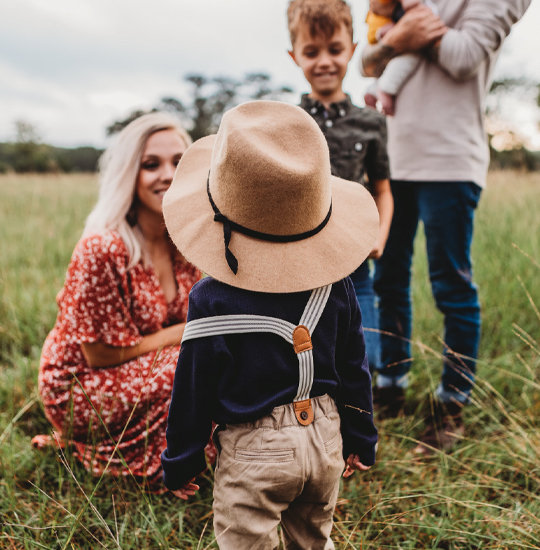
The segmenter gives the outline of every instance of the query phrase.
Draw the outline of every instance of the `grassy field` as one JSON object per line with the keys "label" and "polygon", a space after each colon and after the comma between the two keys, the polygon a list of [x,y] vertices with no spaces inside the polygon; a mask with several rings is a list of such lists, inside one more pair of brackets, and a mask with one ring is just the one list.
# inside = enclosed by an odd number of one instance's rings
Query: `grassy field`
{"label": "grassy field", "polygon": [[[414,269],[415,331],[415,363],[409,391],[409,415],[378,423],[381,435],[377,465],[364,475],[357,474],[344,484],[336,511],[334,537],[336,548],[455,549],[540,548],[540,316],[535,304],[540,305],[540,215],[540,174],[526,175],[507,172],[490,174],[489,186],[480,201],[474,245],[475,273],[483,309],[483,334],[474,404],[466,410],[467,436],[453,453],[419,461],[412,452],[440,374],[442,319],[434,307],[428,280],[423,235],[418,236]],[[29,446],[32,436],[50,430],[37,396],[37,373],[41,345],[56,316],[55,294],[61,289],[68,261],[96,195],[96,179],[89,176],[1,176],[0,181],[0,548],[21,549],[45,548],[200,549],[216,547],[211,526],[211,476],[202,479],[201,490],[188,505],[168,495],[143,494],[132,480],[93,479],[68,452],[60,457],[53,449],[38,453]]]}

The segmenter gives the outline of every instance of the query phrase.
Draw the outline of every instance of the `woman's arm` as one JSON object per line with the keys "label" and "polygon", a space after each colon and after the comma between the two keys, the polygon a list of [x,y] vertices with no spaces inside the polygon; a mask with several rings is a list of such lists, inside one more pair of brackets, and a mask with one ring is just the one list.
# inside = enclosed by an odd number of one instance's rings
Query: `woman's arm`
{"label": "woman's arm", "polygon": [[364,76],[373,77],[380,77],[389,61],[398,55],[409,52],[416,52],[435,42],[443,36],[447,29],[442,20],[426,6],[422,4],[407,11],[403,17],[387,32],[378,44],[368,45],[363,51],[361,70]]}
{"label": "woman's arm", "polygon": [[378,208],[380,221],[379,226],[379,233],[372,251],[368,258],[376,259],[380,258],[384,250],[390,229],[394,207],[393,197],[388,179],[374,181],[373,189],[373,197]]}
{"label": "woman's arm", "polygon": [[103,368],[115,366],[134,359],[139,356],[161,348],[180,344],[186,323],[180,323],[160,330],[152,334],[143,337],[140,343],[134,346],[120,347],[108,345],[101,342],[85,343],[81,344],[82,351],[90,367],[95,368]]}

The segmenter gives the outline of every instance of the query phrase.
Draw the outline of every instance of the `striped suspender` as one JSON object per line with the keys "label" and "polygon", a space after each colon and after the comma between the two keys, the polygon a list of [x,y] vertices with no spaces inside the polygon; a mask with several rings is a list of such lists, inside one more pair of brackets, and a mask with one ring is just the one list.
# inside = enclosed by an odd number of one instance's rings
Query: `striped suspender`
{"label": "striped suspender", "polygon": [[254,315],[229,315],[204,318],[187,323],[183,334],[182,343],[192,339],[210,336],[259,332],[270,332],[282,337],[293,346],[299,361],[299,385],[297,394],[294,400],[295,413],[299,424],[308,425],[313,421],[313,412],[309,396],[313,383],[314,373],[313,346],[310,338],[324,310],[331,291],[332,285],[314,289],[311,294],[298,326],[278,318]]}

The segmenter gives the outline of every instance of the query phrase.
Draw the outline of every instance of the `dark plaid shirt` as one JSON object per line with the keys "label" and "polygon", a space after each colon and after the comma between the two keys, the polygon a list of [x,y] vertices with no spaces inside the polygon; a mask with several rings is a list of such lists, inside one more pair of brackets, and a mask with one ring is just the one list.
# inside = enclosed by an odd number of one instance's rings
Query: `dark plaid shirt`
{"label": "dark plaid shirt", "polygon": [[353,105],[348,94],[345,100],[331,104],[328,111],[319,100],[313,100],[306,93],[302,97],[300,106],[313,117],[325,135],[330,151],[330,158],[333,175],[351,181],[359,182],[369,188],[365,178],[366,174],[370,182],[389,178],[389,163],[387,151],[387,132],[385,118],[374,110]]}

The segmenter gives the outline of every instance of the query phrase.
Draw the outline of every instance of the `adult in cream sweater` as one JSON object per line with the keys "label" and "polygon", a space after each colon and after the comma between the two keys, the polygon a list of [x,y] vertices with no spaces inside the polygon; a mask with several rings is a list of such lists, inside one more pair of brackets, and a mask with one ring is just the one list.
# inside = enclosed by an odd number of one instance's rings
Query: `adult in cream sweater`
{"label": "adult in cream sweater", "polygon": [[[531,0],[435,0],[439,15],[422,5],[408,11],[378,44],[367,47],[363,52],[362,69],[366,76],[380,76],[388,62],[398,54],[423,51],[424,59],[397,97],[395,117],[388,117],[388,143],[395,208],[391,231],[384,253],[376,267],[375,288],[380,298],[380,328],[382,332],[382,360],[375,393],[382,411],[395,416],[402,406],[412,354],[410,345],[412,318],[410,285],[413,244],[419,220],[424,223],[431,284],[436,303],[445,318],[445,342],[442,380],[437,389],[438,405],[416,451],[425,455],[432,447],[448,449],[464,431],[460,407],[468,402],[474,379],[481,321],[476,287],[473,283],[470,252],[475,209],[486,180],[489,156],[484,127],[484,104],[495,63],[505,38],[527,9]],[[377,9],[376,0],[371,0],[372,8]]]}

